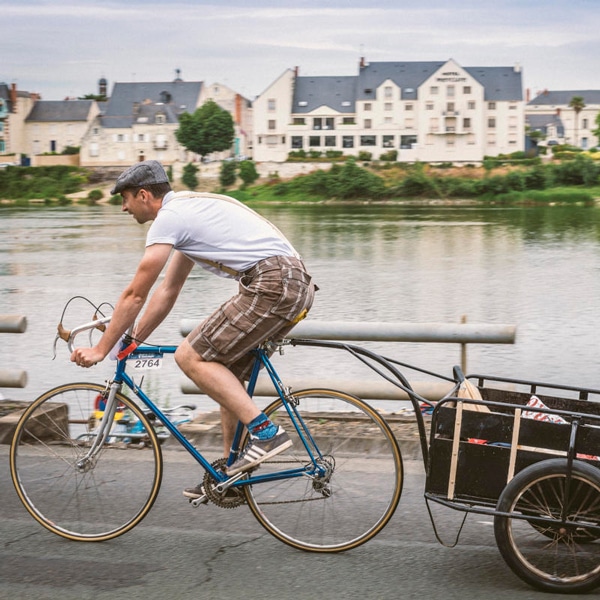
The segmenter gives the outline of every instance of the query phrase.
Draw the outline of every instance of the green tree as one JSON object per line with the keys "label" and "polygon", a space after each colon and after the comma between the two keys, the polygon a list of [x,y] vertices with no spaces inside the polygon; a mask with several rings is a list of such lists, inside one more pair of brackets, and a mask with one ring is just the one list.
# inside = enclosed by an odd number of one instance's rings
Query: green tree
{"label": "green tree", "polygon": [[243,182],[244,187],[252,184],[259,178],[259,174],[257,170],[254,162],[250,160],[245,160],[240,163],[239,175]]}
{"label": "green tree", "polygon": [[195,190],[199,184],[197,176],[198,167],[193,163],[187,163],[183,168],[182,181],[187,188],[191,190]]}
{"label": "green tree", "polygon": [[192,114],[184,112],[179,119],[179,127],[175,133],[177,139],[186,149],[203,157],[212,153],[226,150],[232,147],[235,133],[233,119],[230,113],[211,100],[205,103]]}
{"label": "green tree", "polygon": [[236,162],[231,160],[229,161],[223,161],[221,164],[219,179],[221,186],[224,188],[231,186],[235,183],[236,179],[236,172],[237,166]]}
{"label": "green tree", "polygon": [[584,98],[580,96],[574,96],[570,101],[568,106],[574,110],[575,116],[574,122],[575,128],[575,138],[574,145],[577,146],[579,145],[578,138],[578,131],[579,115],[585,106]]}

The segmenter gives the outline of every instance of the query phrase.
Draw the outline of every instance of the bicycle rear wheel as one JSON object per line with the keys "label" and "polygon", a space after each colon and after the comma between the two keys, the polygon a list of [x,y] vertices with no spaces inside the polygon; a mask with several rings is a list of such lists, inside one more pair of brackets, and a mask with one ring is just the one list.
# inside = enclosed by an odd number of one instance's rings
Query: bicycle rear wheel
{"label": "bicycle rear wheel", "polygon": [[[66,539],[81,541],[101,541],[111,539],[128,531],[141,521],[150,509],[158,494],[162,475],[162,456],[155,432],[137,405],[123,395],[118,394],[119,408],[111,427],[110,436],[93,457],[86,457],[96,436],[95,431],[100,415],[98,401],[106,387],[91,383],[73,383],[55,388],[42,395],[27,408],[17,425],[10,452],[11,477],[19,497],[30,514],[45,528]],[[147,437],[142,449],[132,449],[131,440],[126,437],[126,427],[118,422],[123,416],[131,413],[140,420],[146,429]]]}
{"label": "bicycle rear wheel", "polygon": [[[362,400],[338,391],[311,389],[294,393],[297,411],[308,428],[322,455],[319,462],[327,471],[321,476],[312,478],[306,475],[273,481],[256,483],[245,488],[248,504],[255,517],[267,531],[285,543],[299,549],[318,552],[339,552],[359,546],[378,534],[392,517],[400,498],[403,481],[403,467],[399,446],[390,428],[381,416]],[[302,440],[295,430],[281,400],[276,400],[264,410],[273,422],[284,427],[294,442],[290,449],[268,461],[261,463],[257,475],[305,466],[311,462]]]}

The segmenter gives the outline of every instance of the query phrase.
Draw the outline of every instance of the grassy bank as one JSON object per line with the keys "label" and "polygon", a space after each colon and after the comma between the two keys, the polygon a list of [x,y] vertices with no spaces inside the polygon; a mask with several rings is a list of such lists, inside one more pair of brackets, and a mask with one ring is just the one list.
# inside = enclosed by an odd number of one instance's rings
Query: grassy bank
{"label": "grassy bank", "polygon": [[[485,160],[482,166],[455,167],[450,164],[431,165],[422,163],[408,164],[393,162],[358,162],[351,158],[325,169],[320,169],[285,180],[274,173],[262,178],[256,185],[234,189],[218,189],[218,182],[214,181],[214,191],[225,192],[247,203],[366,202],[470,202],[517,206],[565,204],[591,205],[600,198],[600,162],[579,153],[571,158],[544,163],[537,159]],[[4,205],[26,205],[31,202],[53,205],[69,204],[74,201],[89,204],[103,200],[104,194],[98,189],[84,191],[92,171],[73,167],[10,167],[0,171],[0,199],[4,199]],[[176,190],[181,187],[180,182],[175,182]]]}

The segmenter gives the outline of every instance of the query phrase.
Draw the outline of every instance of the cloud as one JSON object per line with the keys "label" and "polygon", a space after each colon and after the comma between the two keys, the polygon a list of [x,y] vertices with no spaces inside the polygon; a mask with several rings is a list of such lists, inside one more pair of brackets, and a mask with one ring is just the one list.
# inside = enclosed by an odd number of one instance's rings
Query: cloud
{"label": "cloud", "polygon": [[222,82],[251,98],[262,91],[286,69],[298,65],[303,75],[355,75],[359,57],[363,54],[369,60],[410,61],[454,59],[465,66],[523,65],[526,86],[568,89],[598,87],[593,77],[600,69],[600,58],[594,46],[600,26],[600,15],[596,0],[461,0],[421,0],[419,4],[406,0],[305,0],[301,3],[289,0],[230,0],[226,3],[197,0],[89,0],[83,3],[70,0],[3,0],[2,13],[4,31],[0,44],[0,81],[17,81],[21,89],[41,92],[46,100],[94,92],[98,78],[106,76],[111,84],[117,81],[168,80],[175,76],[175,68],[182,68],[184,79]]}

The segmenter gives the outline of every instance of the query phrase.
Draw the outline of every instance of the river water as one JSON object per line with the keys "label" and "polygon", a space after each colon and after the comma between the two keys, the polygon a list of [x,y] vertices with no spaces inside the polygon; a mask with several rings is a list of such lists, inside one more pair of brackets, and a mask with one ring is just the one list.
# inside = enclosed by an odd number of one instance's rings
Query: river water
{"label": "river water", "polygon": [[[513,324],[518,328],[515,345],[471,345],[468,351],[468,372],[472,372],[600,388],[597,335],[600,325],[600,209],[591,207],[501,208],[431,206],[403,207],[393,205],[309,205],[264,207],[258,210],[279,226],[301,252],[320,289],[310,319],[319,320],[458,323],[463,315],[472,323]],[[56,360],[52,360],[54,335],[65,303],[73,296],[84,295],[96,303],[114,302],[132,275],[143,251],[146,228],[113,206],[79,207],[60,208],[4,209],[0,212],[0,313],[26,315],[29,324],[25,335],[1,335],[1,367],[27,370],[29,383],[25,389],[0,389],[5,398],[31,399],[53,386],[69,381],[102,381],[111,374],[109,360],[85,372],[70,363],[65,345],[59,343]],[[235,291],[235,283],[196,268],[171,314],[151,338],[151,342],[178,343],[180,318],[200,319]],[[352,379],[377,378],[353,359],[332,351],[291,349],[276,363],[283,375],[335,376]],[[389,356],[448,375],[460,359],[460,348],[453,344],[378,344],[367,345]],[[146,374],[146,387],[164,403],[174,404],[181,400],[181,376],[173,364],[166,364],[162,371]],[[69,328],[91,319],[93,311],[81,301],[73,301],[63,324]]]}

